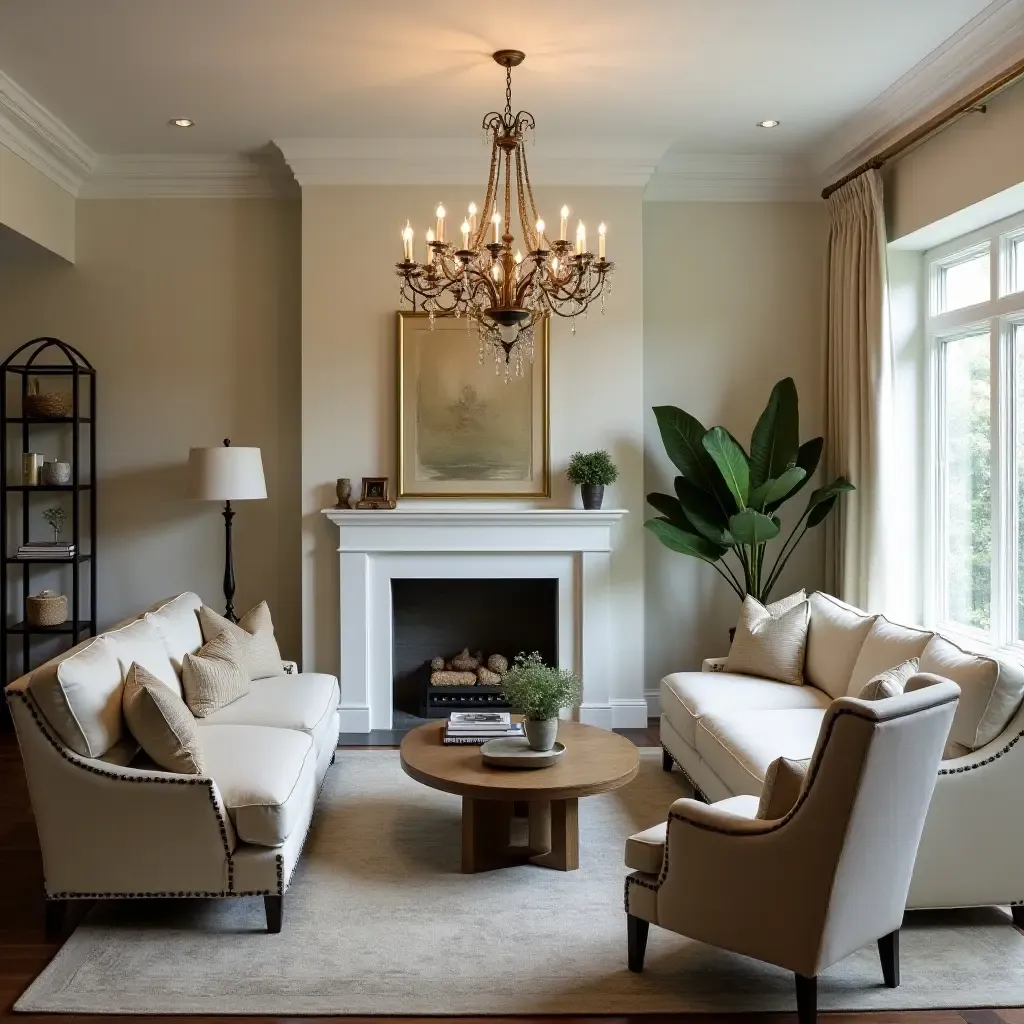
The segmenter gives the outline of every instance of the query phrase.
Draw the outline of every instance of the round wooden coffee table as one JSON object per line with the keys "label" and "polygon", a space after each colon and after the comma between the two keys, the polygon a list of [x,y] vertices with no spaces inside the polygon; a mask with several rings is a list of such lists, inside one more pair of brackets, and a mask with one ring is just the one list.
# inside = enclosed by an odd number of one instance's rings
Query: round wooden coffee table
{"label": "round wooden coffee table", "polygon": [[[639,770],[639,756],[634,744],[609,730],[565,720],[559,723],[558,740],[566,745],[566,753],[553,767],[531,770],[505,770],[484,765],[478,745],[443,746],[444,721],[430,722],[407,733],[401,744],[401,765],[408,775],[424,785],[462,797],[462,871],[469,873],[528,862],[561,870],[575,870],[579,867],[578,799],[616,789],[630,782]],[[527,845],[512,845],[512,830],[517,811],[523,811],[528,823]]]}

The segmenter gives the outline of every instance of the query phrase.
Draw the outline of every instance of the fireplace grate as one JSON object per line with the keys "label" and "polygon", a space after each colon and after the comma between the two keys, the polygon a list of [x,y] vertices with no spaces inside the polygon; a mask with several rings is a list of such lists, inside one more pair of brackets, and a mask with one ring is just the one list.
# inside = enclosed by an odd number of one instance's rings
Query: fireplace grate
{"label": "fireplace grate", "polygon": [[426,703],[421,712],[423,717],[447,717],[452,710],[496,709],[506,709],[510,706],[498,687],[473,686],[469,687],[439,687],[427,686],[426,691]]}

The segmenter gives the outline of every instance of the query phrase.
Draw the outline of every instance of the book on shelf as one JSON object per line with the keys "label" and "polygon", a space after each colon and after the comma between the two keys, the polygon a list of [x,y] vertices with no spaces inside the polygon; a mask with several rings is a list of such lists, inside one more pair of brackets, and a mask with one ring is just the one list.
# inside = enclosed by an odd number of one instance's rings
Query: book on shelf
{"label": "book on shelf", "polygon": [[73,543],[33,542],[27,542],[18,547],[18,557],[51,558],[67,558],[73,556],[76,552],[76,547]]}
{"label": "book on shelf", "polygon": [[447,745],[480,745],[492,739],[503,738],[522,738],[525,734],[521,726],[517,726],[506,732],[481,734],[467,733],[451,733],[446,730],[442,738],[442,744]]}
{"label": "book on shelf", "polygon": [[512,724],[510,712],[480,711],[478,712],[451,712],[448,721],[448,728],[453,730],[464,729],[499,728],[506,729]]}

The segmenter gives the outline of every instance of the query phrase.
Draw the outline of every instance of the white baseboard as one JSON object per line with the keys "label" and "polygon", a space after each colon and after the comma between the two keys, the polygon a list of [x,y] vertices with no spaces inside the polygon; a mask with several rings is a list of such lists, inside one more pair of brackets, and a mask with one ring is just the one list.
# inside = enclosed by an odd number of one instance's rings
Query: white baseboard
{"label": "white baseboard", "polygon": [[647,708],[647,714],[649,718],[658,718],[661,714],[660,689],[645,690],[645,697]]}
{"label": "white baseboard", "polygon": [[371,732],[370,723],[370,710],[368,706],[362,706],[342,705],[339,709],[339,732],[344,733],[367,733]]}
{"label": "white baseboard", "polygon": [[610,729],[615,727],[612,704],[592,704],[582,703],[579,708],[578,720],[582,723]]}
{"label": "white baseboard", "polygon": [[639,698],[635,699],[615,699],[610,702],[611,706],[613,728],[634,728],[639,729],[646,728],[648,723],[648,703],[646,699]]}

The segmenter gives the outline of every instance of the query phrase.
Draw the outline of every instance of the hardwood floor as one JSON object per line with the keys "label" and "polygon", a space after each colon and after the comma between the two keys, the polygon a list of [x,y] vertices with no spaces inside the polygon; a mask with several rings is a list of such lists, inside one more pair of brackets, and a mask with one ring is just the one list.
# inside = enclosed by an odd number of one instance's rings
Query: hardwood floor
{"label": "hardwood floor", "polygon": [[[60,942],[46,942],[43,933],[42,866],[17,744],[9,728],[0,733],[0,876],[4,880],[0,895],[0,1018],[40,1024],[111,1024],[139,1019],[130,1017],[71,1015],[13,1015],[11,1005],[60,948]],[[1024,1024],[1024,1008],[951,1011],[821,1014],[822,1019],[832,1018],[834,1024]],[[795,1024],[796,1014],[745,1014],[570,1018],[574,1021],[598,1024],[720,1024]],[[461,1024],[505,1024],[541,1024],[566,1018],[510,1017],[459,1018]],[[658,726],[652,722],[651,728],[621,732],[640,746],[658,745]],[[319,1018],[234,1017],[216,1019],[247,1022],[293,1019],[315,1024]],[[148,1017],[144,1021],[200,1022],[216,1018]],[[69,917],[69,928],[88,910],[88,904],[81,904]],[[400,737],[380,736],[384,746],[396,745]],[[344,1018],[351,1024],[374,1018]],[[417,1018],[426,1022],[439,1018]],[[351,746],[367,746],[365,741]],[[410,1018],[392,1018],[397,1022]]]}

